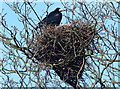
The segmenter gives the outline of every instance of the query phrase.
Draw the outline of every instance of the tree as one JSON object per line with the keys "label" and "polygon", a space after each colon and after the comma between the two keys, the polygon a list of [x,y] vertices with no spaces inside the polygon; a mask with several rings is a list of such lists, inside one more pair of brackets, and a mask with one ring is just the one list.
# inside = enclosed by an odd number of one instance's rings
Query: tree
{"label": "tree", "polygon": [[[50,82],[53,82],[52,87],[56,86],[59,87],[64,87],[60,83],[61,81],[56,77],[57,75],[66,83],[70,85],[75,88],[81,88],[91,87],[93,88],[98,86],[102,88],[113,87],[120,87],[120,82],[118,81],[119,77],[119,66],[117,67],[120,61],[118,58],[120,54],[118,47],[118,42],[120,42],[120,38],[118,34],[118,28],[117,24],[120,23],[117,19],[120,19],[120,15],[118,11],[119,6],[117,6],[120,2],[109,2],[111,3],[105,2],[101,3],[89,2],[91,3],[81,2],[83,3],[77,1],[73,2],[62,2],[61,0],[61,4],[66,10],[66,14],[63,16],[66,20],[65,24],[58,26],[53,27],[49,26],[44,26],[43,28],[39,28],[39,30],[35,30],[36,25],[36,21],[33,17],[33,13],[40,22],[41,19],[34,7],[38,4],[34,2],[21,2],[23,3],[16,2],[10,3],[6,3],[18,16],[19,22],[22,23],[22,29],[18,29],[17,25],[9,27],[5,18],[7,14],[4,10],[0,13],[2,18],[1,23],[3,27],[0,33],[1,41],[3,45],[2,52],[3,57],[1,61],[1,73],[5,76],[1,78],[5,81],[0,83],[5,87],[12,87],[16,86],[21,87],[40,87],[42,88],[50,86]],[[11,78],[10,74],[15,74],[19,76],[19,81],[17,82]],[[48,13],[48,9],[55,4],[49,3],[44,2],[47,8],[46,13]]]}

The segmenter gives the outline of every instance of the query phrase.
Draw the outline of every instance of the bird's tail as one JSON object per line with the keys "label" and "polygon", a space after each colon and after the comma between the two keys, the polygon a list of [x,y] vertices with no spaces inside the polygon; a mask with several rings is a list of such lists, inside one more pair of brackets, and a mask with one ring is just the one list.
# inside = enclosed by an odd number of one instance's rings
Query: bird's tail
{"label": "bird's tail", "polygon": [[42,23],[40,22],[39,22],[36,27],[35,30],[37,30],[37,29],[42,27]]}

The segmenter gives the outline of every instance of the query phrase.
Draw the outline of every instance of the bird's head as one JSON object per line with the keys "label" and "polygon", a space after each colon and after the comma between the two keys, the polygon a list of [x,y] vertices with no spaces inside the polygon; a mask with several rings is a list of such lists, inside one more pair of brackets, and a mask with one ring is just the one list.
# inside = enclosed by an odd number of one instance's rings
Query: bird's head
{"label": "bird's head", "polygon": [[66,11],[60,8],[56,8],[55,11],[60,11],[58,12]]}

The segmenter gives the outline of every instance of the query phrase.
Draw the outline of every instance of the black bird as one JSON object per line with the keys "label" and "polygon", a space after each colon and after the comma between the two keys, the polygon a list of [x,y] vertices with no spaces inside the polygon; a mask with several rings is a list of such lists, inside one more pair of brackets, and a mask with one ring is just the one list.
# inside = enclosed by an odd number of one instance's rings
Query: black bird
{"label": "black bird", "polygon": [[49,25],[53,26],[57,25],[56,26],[60,24],[62,17],[62,13],[60,12],[64,11],[65,11],[65,10],[58,8],[57,8],[49,14],[40,22],[39,22],[37,27],[36,28],[36,29],[45,25]]}

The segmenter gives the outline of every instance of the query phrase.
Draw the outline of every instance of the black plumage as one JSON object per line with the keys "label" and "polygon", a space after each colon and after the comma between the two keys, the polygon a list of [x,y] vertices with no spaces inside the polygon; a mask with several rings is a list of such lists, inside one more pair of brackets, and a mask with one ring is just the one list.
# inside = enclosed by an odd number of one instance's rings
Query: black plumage
{"label": "black plumage", "polygon": [[49,25],[53,26],[57,25],[56,26],[60,24],[62,17],[62,13],[60,12],[65,11],[59,8],[57,8],[49,14],[40,22],[38,24],[37,28],[41,27],[45,25]]}

